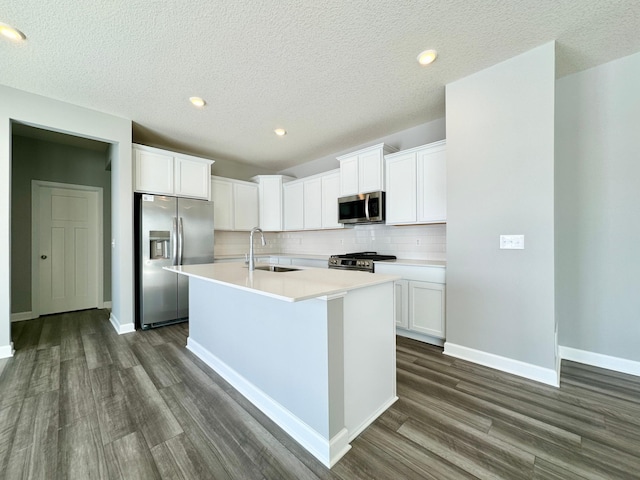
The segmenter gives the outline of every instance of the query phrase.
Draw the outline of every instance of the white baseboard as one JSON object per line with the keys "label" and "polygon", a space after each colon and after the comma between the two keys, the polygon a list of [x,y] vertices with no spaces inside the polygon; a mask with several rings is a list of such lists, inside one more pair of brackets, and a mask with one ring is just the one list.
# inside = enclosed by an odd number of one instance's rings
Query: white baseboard
{"label": "white baseboard", "polygon": [[135,325],[132,323],[125,324],[121,324],[111,311],[109,318],[110,322],[115,330],[119,335],[134,332],[135,330]]}
{"label": "white baseboard", "polygon": [[9,345],[1,346],[0,347],[0,358],[7,358],[12,357],[14,353],[13,343],[12,341]]}
{"label": "white baseboard", "polygon": [[572,361],[632,375],[640,376],[640,362],[606,355],[582,350],[564,346],[559,346],[559,354],[560,358]]}
{"label": "white baseboard", "polygon": [[221,360],[192,339],[187,338],[187,348],[213,369],[237,390],[326,466],[330,468],[351,448],[348,442],[348,432],[345,427],[331,439],[327,439],[303,422],[296,416],[243,377]]}
{"label": "white baseboard", "polygon": [[502,371],[556,387],[559,387],[559,373],[551,368],[546,368],[516,360],[454,344],[445,341],[444,348],[444,354],[465,360]]}
{"label": "white baseboard", "polygon": [[436,346],[443,347],[444,345],[444,340],[442,339],[419,333],[406,330],[400,327],[396,327],[396,334],[400,336],[431,344]]}
{"label": "white baseboard", "polygon": [[106,301],[102,303],[102,308],[105,309],[112,309],[112,302],[110,301]]}
{"label": "white baseboard", "polygon": [[11,317],[11,322],[16,322],[34,319],[39,317],[37,316],[39,315],[34,315],[34,313],[30,311],[26,312],[24,312],[12,313],[10,319]]}

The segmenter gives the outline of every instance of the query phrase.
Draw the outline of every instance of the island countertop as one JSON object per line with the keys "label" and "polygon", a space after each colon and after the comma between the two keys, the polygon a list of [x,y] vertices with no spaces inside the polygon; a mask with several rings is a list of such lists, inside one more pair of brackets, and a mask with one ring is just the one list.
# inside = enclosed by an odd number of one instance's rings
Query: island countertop
{"label": "island countertop", "polygon": [[296,266],[294,271],[282,272],[274,272],[259,270],[249,272],[247,267],[241,262],[233,263],[220,263],[189,265],[164,267],[165,270],[171,271],[184,275],[201,279],[289,302],[296,302],[309,299],[333,295],[351,290],[380,284],[400,279],[400,277],[393,275],[372,274],[367,272],[326,269]]}

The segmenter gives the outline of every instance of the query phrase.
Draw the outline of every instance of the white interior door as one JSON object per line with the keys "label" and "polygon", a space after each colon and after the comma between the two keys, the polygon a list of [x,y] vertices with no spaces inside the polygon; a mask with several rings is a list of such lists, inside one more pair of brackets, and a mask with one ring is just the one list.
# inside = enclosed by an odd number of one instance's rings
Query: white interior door
{"label": "white interior door", "polygon": [[38,215],[36,228],[38,245],[37,257],[32,260],[38,263],[38,314],[47,314],[93,308],[98,306],[98,226],[98,192],[43,186],[38,187]]}

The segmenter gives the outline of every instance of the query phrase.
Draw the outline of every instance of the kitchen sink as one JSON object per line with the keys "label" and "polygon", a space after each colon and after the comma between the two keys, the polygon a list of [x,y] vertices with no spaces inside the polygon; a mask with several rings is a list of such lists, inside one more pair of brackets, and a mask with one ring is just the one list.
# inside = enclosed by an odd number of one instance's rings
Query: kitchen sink
{"label": "kitchen sink", "polygon": [[264,266],[259,266],[255,267],[255,270],[260,270],[274,272],[284,272],[297,271],[301,269],[294,268],[284,267],[272,265],[266,265]]}

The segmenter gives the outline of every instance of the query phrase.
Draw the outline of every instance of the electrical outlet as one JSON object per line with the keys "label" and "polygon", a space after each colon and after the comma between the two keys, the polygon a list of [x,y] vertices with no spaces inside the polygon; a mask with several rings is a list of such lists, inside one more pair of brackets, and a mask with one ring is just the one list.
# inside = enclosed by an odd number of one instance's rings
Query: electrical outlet
{"label": "electrical outlet", "polygon": [[500,249],[524,249],[524,235],[500,235]]}

